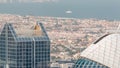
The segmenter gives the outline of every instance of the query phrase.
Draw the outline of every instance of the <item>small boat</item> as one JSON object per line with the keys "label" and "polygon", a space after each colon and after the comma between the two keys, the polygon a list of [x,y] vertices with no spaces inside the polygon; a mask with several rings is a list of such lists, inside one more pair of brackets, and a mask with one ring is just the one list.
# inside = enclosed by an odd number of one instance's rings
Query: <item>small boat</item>
{"label": "small boat", "polygon": [[71,11],[66,11],[67,14],[71,14],[73,12]]}

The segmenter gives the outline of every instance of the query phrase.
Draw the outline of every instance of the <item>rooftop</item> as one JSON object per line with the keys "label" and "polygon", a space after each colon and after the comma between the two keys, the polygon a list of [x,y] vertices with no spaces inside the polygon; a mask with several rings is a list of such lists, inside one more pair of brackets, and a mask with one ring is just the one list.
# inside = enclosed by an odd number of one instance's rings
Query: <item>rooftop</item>
{"label": "rooftop", "polygon": [[100,63],[111,68],[120,68],[119,61],[120,63],[120,41],[119,43],[120,39],[120,34],[116,33],[115,34],[111,34],[103,36],[103,38],[96,42],[92,44],[85,50],[81,53],[81,56],[95,61]]}
{"label": "rooftop", "polygon": [[24,25],[20,24],[18,26],[18,22],[17,25],[15,23],[13,26],[15,29],[16,34],[20,37],[28,37],[39,36],[43,36],[44,34],[42,29],[39,23],[34,24],[34,23],[29,25],[29,24]]}
{"label": "rooftop", "polygon": [[11,23],[13,28],[15,32],[18,37],[37,37],[44,36],[45,35],[44,30],[44,29],[41,23],[23,23],[25,24],[17,23]]}

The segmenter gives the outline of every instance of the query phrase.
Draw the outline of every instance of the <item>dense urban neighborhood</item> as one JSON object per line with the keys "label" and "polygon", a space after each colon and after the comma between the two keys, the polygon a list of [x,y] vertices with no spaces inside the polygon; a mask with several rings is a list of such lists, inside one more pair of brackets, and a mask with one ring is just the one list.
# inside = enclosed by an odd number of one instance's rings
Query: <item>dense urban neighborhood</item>
{"label": "dense urban neighborhood", "polygon": [[[106,20],[90,19],[84,19],[68,18],[53,17],[49,17],[33,16],[22,16],[18,15],[4,14],[0,14],[0,29],[2,30],[3,25],[6,23],[15,23],[17,24],[13,27],[17,28],[19,27],[21,28],[20,32],[21,31],[28,28],[32,28],[38,21],[42,23],[43,23],[50,38],[51,42],[51,61],[60,60],[74,60],[80,58],[80,53],[88,46],[101,36],[109,32],[109,34],[112,30],[116,30],[117,31],[118,26],[120,22],[120,21],[110,21]],[[26,27],[26,25],[29,25],[29,27]]]}

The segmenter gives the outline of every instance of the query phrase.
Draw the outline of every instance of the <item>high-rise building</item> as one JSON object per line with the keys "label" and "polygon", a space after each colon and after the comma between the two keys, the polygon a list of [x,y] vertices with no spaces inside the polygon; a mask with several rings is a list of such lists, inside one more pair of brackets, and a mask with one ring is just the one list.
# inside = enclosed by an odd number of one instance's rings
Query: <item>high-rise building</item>
{"label": "high-rise building", "polygon": [[73,68],[120,68],[120,34],[116,33],[114,34],[107,34],[101,37],[92,44],[86,49],[82,52],[80,56],[83,57],[79,59],[75,64]]}
{"label": "high-rise building", "polygon": [[13,24],[6,23],[3,28],[0,34],[0,68],[50,68],[50,41],[48,35],[47,35],[45,30],[42,24],[41,23],[37,23],[34,27],[22,30],[14,27]]}

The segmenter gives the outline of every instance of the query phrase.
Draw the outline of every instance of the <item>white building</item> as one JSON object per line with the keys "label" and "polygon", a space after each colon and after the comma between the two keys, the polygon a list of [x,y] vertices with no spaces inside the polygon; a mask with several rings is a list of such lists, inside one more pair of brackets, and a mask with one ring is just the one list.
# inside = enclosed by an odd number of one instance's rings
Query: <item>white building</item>
{"label": "white building", "polygon": [[116,34],[118,33],[114,34],[108,34],[103,36],[97,40],[92,44],[85,50],[81,53],[81,57],[82,57],[81,59],[77,61],[74,67],[75,68],[87,68],[85,67],[92,68],[102,68],[100,67],[105,68],[120,68],[120,34]]}

